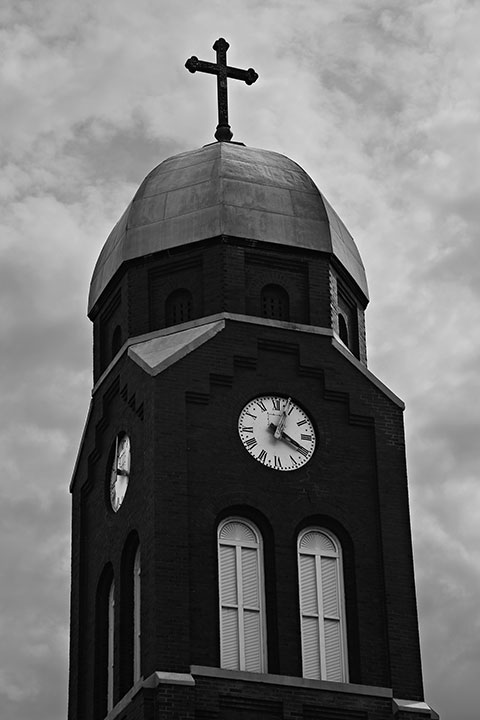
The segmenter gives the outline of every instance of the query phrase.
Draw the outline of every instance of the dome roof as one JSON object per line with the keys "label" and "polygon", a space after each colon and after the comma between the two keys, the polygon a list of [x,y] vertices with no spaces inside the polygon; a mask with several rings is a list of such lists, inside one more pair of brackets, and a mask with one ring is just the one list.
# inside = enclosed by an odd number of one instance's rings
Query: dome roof
{"label": "dome roof", "polygon": [[218,142],[197,150],[186,152],[167,159],[149,173],[121,218],[110,234],[98,258],[91,282],[88,308],[90,312],[110,280],[124,262],[160,251],[223,235],[321,251],[333,254],[353,279],[368,300],[368,291],[365,272],[360,255],[352,237],[338,216],[303,169],[293,161],[278,153],[225,142]]}

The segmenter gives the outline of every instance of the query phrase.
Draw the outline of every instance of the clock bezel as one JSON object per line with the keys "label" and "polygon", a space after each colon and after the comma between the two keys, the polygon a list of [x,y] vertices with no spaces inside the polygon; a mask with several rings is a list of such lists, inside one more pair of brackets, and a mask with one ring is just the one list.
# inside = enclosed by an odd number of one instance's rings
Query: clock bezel
{"label": "clock bezel", "polygon": [[[315,422],[310,412],[305,409],[302,403],[297,401],[294,397],[283,392],[265,392],[254,396],[243,405],[237,417],[237,431],[242,446],[253,459],[268,470],[274,470],[282,472],[291,472],[304,469],[312,459],[317,448],[319,435]],[[277,447],[283,451],[279,454],[274,453],[271,459],[269,455],[271,448],[265,451],[267,445],[260,443],[261,449],[259,455],[254,454],[253,450],[259,443],[259,438],[252,430],[252,436],[257,442],[252,446],[248,447],[249,436],[242,435],[241,421],[247,409],[254,403],[258,403],[261,408],[265,403],[261,402],[265,400],[272,402],[273,406],[271,410],[266,409],[267,415],[281,415],[282,407],[275,408],[274,399],[289,401],[297,408],[310,427],[313,435],[313,448],[303,448],[309,451],[304,460],[298,450],[294,450],[289,442],[284,440],[289,450],[287,454],[283,444]],[[292,462],[289,466],[283,466],[282,457],[284,462],[286,453],[290,458]],[[269,434],[267,440],[265,435],[261,429],[263,442],[271,446]],[[289,440],[299,442],[300,438],[293,437],[297,433],[290,433]]]}
{"label": "clock bezel", "polygon": [[[131,435],[127,431],[123,430],[115,435],[109,455],[109,459],[107,467],[105,488],[106,492],[106,502],[111,514],[116,515],[124,504],[128,489],[130,485],[131,479],[132,447]],[[113,476],[115,463],[118,471],[118,457],[119,447],[124,438],[127,438],[129,443],[128,457],[128,470],[125,490],[121,499],[117,507],[113,505],[112,498]],[[118,473],[116,475],[118,479]]]}

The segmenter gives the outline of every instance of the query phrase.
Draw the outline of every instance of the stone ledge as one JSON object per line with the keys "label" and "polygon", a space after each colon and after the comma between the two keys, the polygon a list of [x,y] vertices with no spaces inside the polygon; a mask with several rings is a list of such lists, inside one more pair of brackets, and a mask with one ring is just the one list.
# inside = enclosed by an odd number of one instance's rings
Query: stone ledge
{"label": "stone ledge", "polygon": [[372,696],[386,698],[392,698],[393,693],[390,688],[327,681],[280,675],[253,673],[242,671],[227,670],[213,667],[192,665],[189,670],[193,676],[199,676],[255,683],[271,684],[333,692]]}
{"label": "stone ledge", "polygon": [[153,689],[157,687],[161,684],[180,685],[195,686],[195,681],[191,674],[183,673],[156,671],[145,679],[141,679],[136,683],[132,687],[111,710],[106,716],[104,720],[114,720],[129,704],[137,694],[144,688]]}
{"label": "stone ledge", "polygon": [[92,397],[123,355],[131,346],[154,339],[176,334],[185,330],[193,329],[220,321],[230,320],[243,323],[278,328],[306,333],[333,337],[333,329],[310,325],[276,320],[247,315],[225,312],[221,312],[176,325],[163,328],[144,334],[128,338],[102,373],[94,385],[92,391]]}
{"label": "stone ledge", "polygon": [[338,351],[372,382],[377,386],[379,390],[383,393],[402,409],[406,408],[403,401],[399,398],[356,358],[343,343],[332,329],[304,324],[275,320],[240,314],[224,312],[203,317],[181,324],[164,328],[142,335],[129,338],[120,349],[96,382],[92,390],[92,396],[95,394],[123,354],[128,351],[131,346],[158,338],[164,338],[184,331],[198,328],[202,326],[226,320],[243,323],[294,331],[302,333],[327,336],[331,338],[332,346]]}
{"label": "stone ledge", "polygon": [[439,716],[425,701],[417,701],[393,698],[393,706],[394,714],[401,712],[402,713],[418,713],[423,714],[432,720],[439,720]]}

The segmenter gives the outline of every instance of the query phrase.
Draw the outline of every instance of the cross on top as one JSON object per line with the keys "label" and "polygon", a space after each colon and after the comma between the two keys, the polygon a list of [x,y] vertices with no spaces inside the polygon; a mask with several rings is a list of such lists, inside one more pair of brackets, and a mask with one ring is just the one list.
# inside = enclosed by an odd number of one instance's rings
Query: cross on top
{"label": "cross on top", "polygon": [[198,71],[217,75],[218,111],[218,123],[215,134],[215,138],[220,142],[225,141],[229,142],[233,137],[228,120],[227,77],[242,80],[248,85],[252,84],[257,80],[258,75],[253,68],[245,70],[227,66],[226,54],[230,44],[223,38],[220,38],[214,43],[213,48],[216,52],[217,63],[213,63],[199,60],[196,56],[193,56],[186,61],[185,66],[192,74]]}

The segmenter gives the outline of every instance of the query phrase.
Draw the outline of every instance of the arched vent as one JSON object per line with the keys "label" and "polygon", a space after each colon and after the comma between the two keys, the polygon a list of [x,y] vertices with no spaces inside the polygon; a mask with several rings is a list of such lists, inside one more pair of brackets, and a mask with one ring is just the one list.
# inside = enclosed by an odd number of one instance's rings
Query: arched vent
{"label": "arched vent", "polygon": [[193,302],[191,293],[186,289],[179,289],[172,292],[167,298],[165,307],[166,325],[169,326],[186,322],[192,319]]}
{"label": "arched vent", "polygon": [[300,552],[302,552],[323,555],[327,554],[332,555],[337,555],[337,549],[333,541],[329,536],[322,532],[316,531],[310,531],[301,536],[299,547]]}
{"label": "arched vent", "polygon": [[232,521],[223,525],[219,534],[219,540],[233,543],[238,543],[242,544],[245,543],[258,545],[258,540],[252,527],[242,522]]}
{"label": "arched vent", "polygon": [[287,291],[279,285],[273,284],[269,284],[264,287],[261,292],[261,308],[262,316],[268,318],[287,321],[289,320],[289,297]]}

